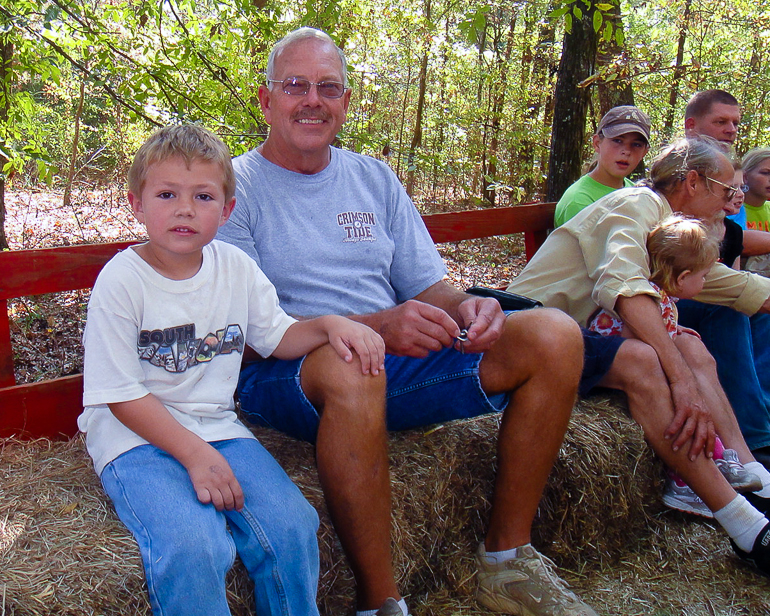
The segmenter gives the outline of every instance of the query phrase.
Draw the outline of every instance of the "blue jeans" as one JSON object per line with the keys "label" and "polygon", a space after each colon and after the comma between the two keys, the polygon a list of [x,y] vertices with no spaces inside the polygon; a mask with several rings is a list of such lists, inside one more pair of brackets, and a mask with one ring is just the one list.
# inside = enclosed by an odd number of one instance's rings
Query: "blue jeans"
{"label": "blue jeans", "polygon": [[319,569],[317,537],[318,519],[315,511],[269,453],[254,439],[231,439],[211,443],[228,461],[244,492],[245,505],[242,511],[217,511],[214,506],[199,503],[185,468],[171,456],[151,445],[139,446],[119,456],[104,468],[100,479],[121,520],[132,533],[140,548],[153,613],[157,616],[223,616],[231,614],[226,600],[225,577],[238,553],[255,585],[256,612],[261,615],[282,616],[317,615],[316,597]]}
{"label": "blue jeans", "polygon": [[702,303],[691,300],[682,300],[677,303],[680,324],[698,331],[706,347],[716,360],[720,382],[734,410],[744,438],[751,450],[770,445],[770,315],[760,314],[749,317],[730,308]]}
{"label": "blue jeans", "polygon": [[[479,376],[479,364],[483,354],[463,354],[450,347],[421,358],[386,355],[385,366],[387,377],[387,426],[389,430],[397,431],[500,411],[505,408],[509,397],[504,394],[488,397],[482,389]],[[306,397],[300,386],[300,371],[304,358],[286,361],[270,358],[249,364],[242,369],[237,391],[243,414],[253,423],[271,427],[307,442],[315,442],[320,418],[318,412]]]}

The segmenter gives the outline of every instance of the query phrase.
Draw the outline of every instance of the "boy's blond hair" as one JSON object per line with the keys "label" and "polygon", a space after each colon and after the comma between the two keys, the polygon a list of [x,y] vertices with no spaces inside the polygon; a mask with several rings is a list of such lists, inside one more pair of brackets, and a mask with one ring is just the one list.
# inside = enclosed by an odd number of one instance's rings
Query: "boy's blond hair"
{"label": "boy's blond hair", "polygon": [[679,215],[672,215],[661,222],[648,234],[647,245],[651,271],[650,280],[672,295],[676,295],[677,279],[686,269],[695,272],[706,268],[715,263],[719,255],[719,240],[701,221]]}
{"label": "boy's blond hair", "polygon": [[227,147],[215,134],[200,126],[192,124],[166,126],[152,134],[136,153],[128,173],[128,190],[138,196],[143,189],[149,167],[154,164],[160,163],[175,157],[181,157],[188,167],[195,161],[211,162],[220,166],[223,175],[222,179],[226,202],[230,201],[235,193],[236,180],[231,161],[231,156]]}

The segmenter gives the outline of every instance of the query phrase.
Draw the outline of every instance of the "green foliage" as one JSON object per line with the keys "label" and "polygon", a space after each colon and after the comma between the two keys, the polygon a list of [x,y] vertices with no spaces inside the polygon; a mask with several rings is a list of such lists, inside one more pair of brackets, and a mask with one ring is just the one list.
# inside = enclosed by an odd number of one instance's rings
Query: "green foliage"
{"label": "green foliage", "polygon": [[620,0],[613,0],[609,2],[592,2],[592,0],[557,0],[554,4],[555,8],[547,17],[552,21],[563,20],[565,31],[570,33],[574,20],[582,20],[584,13],[588,11],[593,7],[592,25],[595,32],[600,33],[601,40],[608,41],[616,39],[618,45],[622,45],[623,37],[622,31],[614,26],[613,13],[619,4]]}
{"label": "green foliage", "polygon": [[[0,7],[0,39],[13,42],[13,67],[0,91],[0,104],[8,103],[8,118],[0,122],[0,152],[8,160],[3,171],[34,180],[60,178],[71,150],[81,82],[85,90],[77,168],[80,177],[97,178],[120,174],[135,147],[153,127],[171,122],[197,121],[217,131],[237,155],[255,146],[267,131],[256,96],[270,47],[280,37],[301,24],[325,28],[344,49],[349,60],[353,97],[347,122],[339,138],[342,146],[387,160],[402,178],[413,171],[418,191],[431,203],[461,202],[490,191],[503,203],[540,198],[548,156],[553,92],[563,33],[586,15],[611,55],[583,85],[594,93],[599,85],[633,85],[637,103],[652,116],[654,133],[664,120],[674,77],[673,64],[685,0],[518,0],[450,2],[446,0],[173,0],[159,2],[68,0],[6,0]],[[744,104],[745,125],[737,145],[740,151],[765,143],[770,120],[764,103],[770,91],[770,12],[749,1],[692,0],[676,114],[679,118],[686,99],[699,88],[718,87],[733,91]],[[420,61],[427,50],[428,64],[421,146],[410,159],[408,155],[415,125]]]}

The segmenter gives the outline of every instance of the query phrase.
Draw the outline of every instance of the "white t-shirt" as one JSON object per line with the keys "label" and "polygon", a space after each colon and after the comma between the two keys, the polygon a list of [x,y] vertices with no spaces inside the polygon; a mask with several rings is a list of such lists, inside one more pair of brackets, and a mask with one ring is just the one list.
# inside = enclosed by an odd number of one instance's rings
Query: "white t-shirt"
{"label": "white t-shirt", "polygon": [[86,435],[88,450],[99,475],[107,463],[126,451],[147,442],[126,427],[110,412],[107,403],[135,400],[152,392],[181,424],[208,442],[242,437],[253,438],[249,430],[239,422],[234,411],[233,395],[237,384],[244,342],[266,357],[272,353],[287,330],[295,321],[280,308],[274,287],[252,260],[240,249],[216,240],[204,247],[201,269],[187,280],[171,280],[158,273],[132,249],[121,252],[106,264],[95,283],[89,304],[84,339],[85,354],[83,411],[77,424]]}

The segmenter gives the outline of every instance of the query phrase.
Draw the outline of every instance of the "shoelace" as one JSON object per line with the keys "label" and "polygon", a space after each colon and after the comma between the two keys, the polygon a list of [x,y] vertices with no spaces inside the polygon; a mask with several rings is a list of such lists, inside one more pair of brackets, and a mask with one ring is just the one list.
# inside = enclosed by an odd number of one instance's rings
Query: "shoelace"
{"label": "shoelace", "polygon": [[548,581],[556,587],[563,591],[565,595],[571,599],[575,596],[573,592],[569,590],[569,586],[566,581],[559,577],[554,571],[556,567],[555,563],[547,557],[534,550],[535,554],[540,563],[539,566],[533,562],[533,572],[538,573],[543,572]]}
{"label": "shoelace", "polygon": [[740,461],[732,458],[724,457],[721,461],[722,465],[726,466],[729,472],[734,475],[737,475],[745,472],[745,468]]}

